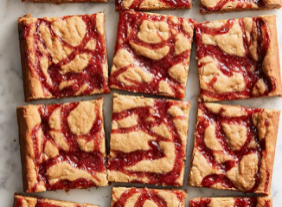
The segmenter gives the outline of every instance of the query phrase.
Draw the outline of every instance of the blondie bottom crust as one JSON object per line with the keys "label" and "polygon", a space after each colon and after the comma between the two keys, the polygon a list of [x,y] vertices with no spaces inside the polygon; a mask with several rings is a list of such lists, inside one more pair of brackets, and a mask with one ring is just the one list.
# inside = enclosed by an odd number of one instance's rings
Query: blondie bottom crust
{"label": "blondie bottom crust", "polygon": [[280,0],[248,0],[250,1],[242,0],[201,0],[201,5],[200,12],[203,14],[211,13],[228,12],[238,11],[255,10],[278,9],[280,9],[282,5],[282,1]]}
{"label": "blondie bottom crust", "polygon": [[131,188],[117,187],[113,187],[112,192],[112,198],[111,207],[118,207],[135,206],[142,207],[140,206],[149,207],[163,206],[170,207],[185,207],[185,201],[187,197],[187,193],[185,191],[179,190],[162,190],[142,188]]}
{"label": "blondie bottom crust", "polygon": [[113,104],[112,127],[110,145],[110,153],[108,157],[108,180],[115,182],[122,182],[143,183],[161,185],[167,185],[182,186],[183,182],[186,153],[186,148],[190,106],[190,102],[185,102],[161,99],[156,99],[132,96],[125,96],[114,94]]}
{"label": "blondie bottom crust", "polygon": [[252,192],[262,194],[270,194],[272,176],[277,135],[278,131],[280,111],[275,110],[252,108],[246,108],[238,106],[223,105],[207,103],[199,103],[198,110],[197,124],[194,136],[194,148],[192,156],[192,161],[189,181],[189,185],[194,186],[221,189],[236,190],[246,192]]}
{"label": "blondie bottom crust", "polygon": [[100,207],[95,205],[89,204],[79,204],[77,203],[64,201],[54,200],[43,198],[32,197],[19,195],[15,194],[14,199],[14,207]]}
{"label": "blondie bottom crust", "polygon": [[210,197],[208,198],[195,198],[190,200],[190,207],[237,207],[241,206],[248,207],[272,207],[272,198],[268,197],[248,197],[250,198],[244,197],[245,198],[237,197]]}
{"label": "blondie bottom crust", "polygon": [[53,18],[31,18],[29,14],[18,19],[23,76],[25,99],[27,101],[38,99],[44,99],[86,95],[109,92],[108,81],[108,71],[106,45],[105,31],[104,27],[105,17],[104,13],[96,13],[98,14],[75,16],[68,16]]}
{"label": "blondie bottom crust", "polygon": [[103,98],[98,100],[52,105],[30,105],[17,108],[18,116],[19,134],[23,176],[24,192],[39,192],[49,190],[81,188],[86,188],[94,186],[106,186],[107,184],[105,139],[103,115]]}
{"label": "blondie bottom crust", "polygon": [[117,39],[110,80],[110,87],[114,89],[126,90],[127,91],[153,94],[173,97],[178,98],[184,98],[185,94],[187,81],[194,26],[194,20],[190,19],[171,16],[148,13],[129,11],[123,11],[120,16]]}
{"label": "blondie bottom crust", "polygon": [[115,0],[116,11],[117,10],[126,10],[130,9],[139,10],[166,10],[185,9],[190,9],[192,6],[192,1],[190,0],[177,0],[173,1],[163,0],[140,0],[142,1],[136,0]]}
{"label": "blondie bottom crust", "polygon": [[276,16],[261,16],[259,17],[217,21],[200,23],[196,25],[196,38],[198,65],[200,84],[200,98],[204,101],[219,101],[226,100],[243,99],[266,96],[277,96],[282,94],[282,90],[280,70],[279,55],[277,38],[276,21]]}

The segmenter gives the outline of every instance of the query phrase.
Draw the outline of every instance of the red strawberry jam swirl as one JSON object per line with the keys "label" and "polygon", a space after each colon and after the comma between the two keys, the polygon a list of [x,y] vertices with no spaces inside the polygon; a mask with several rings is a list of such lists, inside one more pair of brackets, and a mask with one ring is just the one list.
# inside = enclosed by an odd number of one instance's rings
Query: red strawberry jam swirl
{"label": "red strawberry jam swirl", "polygon": [[[79,45],[75,47],[69,44],[62,38],[56,35],[52,27],[52,23],[56,21],[64,21],[73,16],[67,16],[57,20],[49,21],[45,19],[39,19],[34,23],[30,24],[30,25],[20,29],[20,39],[25,40],[30,34],[31,26],[36,26],[36,31],[33,35],[34,43],[34,49],[35,61],[31,62],[31,56],[30,51],[25,51],[25,58],[27,61],[28,67],[30,71],[40,82],[45,94],[51,94],[55,97],[62,97],[75,96],[78,91],[87,84],[87,88],[79,95],[89,95],[95,90],[100,90],[104,93],[109,92],[108,81],[103,75],[103,66],[106,62],[106,51],[105,38],[97,31],[96,18],[96,14],[90,16],[86,15],[80,16],[87,26],[85,35]],[[39,29],[42,24],[46,25],[53,39],[57,38],[60,42],[62,46],[72,50],[72,52],[65,58],[56,63],[53,60],[51,54],[48,54],[48,58],[50,62],[47,72],[53,84],[48,83],[47,77],[45,76],[40,63],[40,58],[46,55],[40,50],[39,44],[42,44],[47,51],[46,44],[40,34]],[[92,56],[88,64],[81,73],[75,73],[71,72],[64,74],[60,73],[62,66],[67,64],[73,60],[76,56],[82,54],[88,54]],[[91,40],[96,40],[96,46],[94,51],[85,48],[86,44]],[[73,84],[60,90],[59,85],[64,81],[73,81]]]}
{"label": "red strawberry jam swirl", "polygon": [[[205,34],[214,36],[228,33],[234,24],[236,20],[229,20],[222,26],[218,28],[214,28],[208,27],[206,23],[198,24],[196,27],[197,55],[198,59],[200,60],[205,57],[210,56],[217,62],[217,66],[222,73],[230,78],[235,73],[241,73],[244,79],[246,87],[243,91],[237,92],[226,92],[220,93],[202,89],[200,90],[201,96],[204,96],[214,98],[218,100],[226,100],[239,99],[243,97],[254,97],[252,92],[255,87],[258,80],[261,78],[266,86],[265,92],[259,96],[266,96],[270,93],[275,90],[276,86],[274,81],[265,74],[262,69],[262,65],[268,50],[270,42],[269,35],[269,29],[266,23],[260,16],[256,18],[252,18],[252,31],[250,34],[250,41],[247,40],[245,28],[244,19],[238,19],[239,24],[243,33],[243,39],[244,47],[246,52],[244,58],[226,53],[216,45],[207,45],[202,42],[202,36]],[[256,50],[258,57],[257,61],[252,58],[249,49],[253,42],[253,33],[257,32],[257,46]],[[213,88],[213,84],[217,81],[217,77],[214,77],[209,84],[209,88]],[[199,69],[208,63],[203,63],[198,65]]]}
{"label": "red strawberry jam swirl", "polygon": [[256,5],[258,7],[264,7],[265,4],[264,4],[263,0],[227,0],[220,0],[217,4],[216,6],[212,7],[206,7],[208,6],[201,5],[200,12],[203,14],[213,12],[217,12],[223,9],[224,10],[226,10],[222,8],[228,3],[232,2],[236,3],[236,7],[232,8],[235,10],[239,10],[242,9],[246,10],[254,8],[253,7],[253,5]]}
{"label": "red strawberry jam swirl", "polygon": [[[36,166],[39,170],[37,176],[38,183],[44,181],[47,190],[82,188],[88,188],[96,185],[93,181],[82,178],[73,181],[67,180],[60,180],[51,185],[47,175],[47,170],[54,165],[63,162],[67,163],[74,167],[88,172],[98,181],[100,180],[95,176],[96,172],[106,172],[105,159],[99,148],[101,140],[104,138],[102,133],[103,121],[100,115],[98,107],[92,109],[95,110],[96,118],[91,129],[87,135],[79,135],[79,138],[83,138],[88,142],[94,140],[94,150],[90,152],[82,151],[77,142],[78,135],[72,133],[68,124],[67,119],[71,111],[77,107],[79,103],[70,103],[68,104],[59,104],[55,105],[41,106],[38,108],[41,118],[41,124],[34,127],[31,134],[34,150],[35,159],[34,161]],[[60,118],[61,120],[61,129],[60,131],[63,135],[68,144],[69,150],[65,151],[58,146],[56,144],[50,134],[50,130],[54,131],[49,124],[49,120],[52,113],[60,106],[61,112]],[[57,156],[47,159],[42,155],[44,155],[38,146],[43,150],[47,141],[49,141],[58,148],[59,152]],[[42,140],[42,144],[38,143],[38,133],[41,128],[43,133]],[[34,185],[30,192],[35,192],[36,188],[38,184]]]}
{"label": "red strawberry jam swirl", "polygon": [[[156,206],[159,207],[167,207],[167,204],[165,200],[160,196],[156,190],[151,189],[131,188],[123,193],[118,200],[114,203],[112,207],[125,207],[129,198],[136,194],[140,194],[137,200],[134,205],[136,207],[138,207],[143,206],[147,199],[148,200],[153,201]],[[182,203],[185,201],[186,197],[184,193],[180,191],[176,191],[172,190],[170,192],[175,194],[180,202]]]}
{"label": "red strawberry jam swirl", "polygon": [[[233,207],[257,207],[258,203],[258,198],[254,197],[250,198],[230,198],[235,200]],[[190,200],[190,207],[209,207],[212,199],[210,198],[202,198],[198,200]],[[268,200],[266,200],[263,207],[270,207],[270,204]]]}
{"label": "red strawberry jam swirl", "polygon": [[[199,103],[199,110],[201,110],[203,114],[198,120],[195,135],[195,146],[201,153],[211,165],[214,168],[220,170],[223,174],[213,174],[205,176],[201,182],[201,186],[206,187],[210,187],[218,183],[227,188],[232,189],[238,189],[235,183],[232,182],[226,175],[227,172],[235,166],[238,165],[244,156],[255,153],[258,155],[259,160],[257,164],[258,169],[254,176],[255,182],[252,188],[246,192],[254,192],[258,187],[261,182],[260,171],[261,162],[262,158],[266,156],[265,137],[259,140],[258,136],[258,132],[256,127],[253,123],[252,118],[254,114],[259,113],[263,113],[263,109],[247,108],[240,108],[248,115],[244,115],[235,117],[228,117],[221,115],[226,109],[221,109],[218,113],[214,113],[207,108],[205,104]],[[213,150],[209,149],[204,142],[205,132],[207,128],[211,122],[216,125],[216,137],[222,145],[224,151],[226,155],[230,155],[235,158],[222,163],[216,163],[213,153]],[[227,138],[222,126],[222,123],[241,125],[247,127],[247,138],[241,149],[237,150],[232,150],[228,143]],[[257,143],[257,147],[250,147],[247,145],[253,140]],[[268,188],[269,182],[269,175],[265,182],[265,192]],[[267,120],[265,125],[268,125]],[[270,173],[267,171],[268,175]]]}
{"label": "red strawberry jam swirl", "polygon": [[[161,0],[159,1],[165,5],[163,7],[173,8],[177,9],[186,8],[191,8],[192,6],[192,4],[190,0],[176,0],[172,1],[166,0]],[[137,9],[135,10],[141,9],[141,4],[145,1],[143,0],[134,0],[131,5],[127,8],[125,9]],[[123,4],[123,0],[115,0],[116,10],[123,10],[124,8]]]}
{"label": "red strawberry jam swirl", "polygon": [[[115,157],[109,157],[108,164],[109,170],[114,171],[118,171],[130,176],[134,176],[140,178],[144,178],[144,177],[148,179],[147,183],[154,184],[158,184],[179,186],[177,179],[181,176],[181,172],[184,166],[184,163],[186,147],[182,142],[177,130],[173,122],[174,119],[186,119],[182,116],[174,117],[170,116],[167,111],[171,106],[177,104],[172,101],[160,100],[156,100],[153,108],[155,113],[150,113],[151,107],[147,106],[143,107],[138,107],[125,111],[118,113],[113,113],[112,120],[115,121],[125,118],[133,114],[138,115],[138,125],[128,128],[124,128],[116,129],[112,130],[111,134],[118,133],[123,133],[125,134],[130,132],[142,130],[144,132],[155,138],[155,140],[149,142],[150,149],[145,151],[146,150],[138,150],[133,152],[127,153],[121,151],[113,150],[111,151],[115,153]],[[176,156],[173,169],[167,173],[155,173],[139,172],[126,170],[127,167],[132,166],[143,160],[155,160],[165,158],[165,155],[159,144],[162,141],[168,141],[168,139],[161,136],[157,134],[150,130],[154,126],[161,124],[165,120],[168,128],[173,136],[173,141],[175,149],[175,156]],[[150,121],[146,120],[150,117],[154,117],[154,121]],[[130,181],[136,183],[142,182],[137,180]]]}
{"label": "red strawberry jam swirl", "polygon": [[[166,16],[160,15],[153,15],[141,12],[121,12],[116,45],[115,54],[121,49],[125,49],[132,54],[136,63],[140,63],[143,69],[144,68],[153,75],[153,80],[149,83],[136,81],[129,79],[126,80],[135,84],[129,85],[125,85],[118,80],[118,76],[134,65],[131,65],[121,68],[112,73],[110,79],[110,85],[123,90],[154,94],[159,94],[159,82],[163,80],[168,82],[173,92],[173,97],[184,98],[183,90],[185,90],[186,86],[180,83],[169,76],[168,71],[171,67],[179,63],[184,62],[188,64],[187,60],[190,56],[190,50],[186,50],[179,55],[175,55],[175,39],[177,34],[183,34],[192,43],[192,38],[184,29],[182,25],[184,21],[189,21],[193,29],[194,20],[190,19],[178,18],[179,23],[174,23],[172,19]],[[138,38],[139,28],[144,20],[160,22],[163,21],[169,25],[169,40],[162,40],[160,43],[152,44],[144,42]],[[156,50],[168,45],[170,48],[168,54],[163,58],[159,60],[153,60],[138,54],[130,45],[130,42],[142,46]],[[172,33],[173,29],[176,33]]]}

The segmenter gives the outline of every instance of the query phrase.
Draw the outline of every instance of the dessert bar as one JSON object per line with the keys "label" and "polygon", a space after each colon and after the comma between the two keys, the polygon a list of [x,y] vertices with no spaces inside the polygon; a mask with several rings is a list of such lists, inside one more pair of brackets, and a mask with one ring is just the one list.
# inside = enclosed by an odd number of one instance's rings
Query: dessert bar
{"label": "dessert bar", "polygon": [[173,1],[163,0],[140,0],[142,1],[136,0],[115,0],[116,10],[127,10],[131,9],[138,10],[166,10],[185,9],[189,9],[192,7],[192,3],[191,0],[177,0]]}
{"label": "dessert bar", "polygon": [[39,192],[49,190],[81,188],[88,188],[94,186],[107,186],[105,138],[103,118],[103,98],[97,100],[62,104],[48,105],[30,105],[17,108],[19,129],[20,147],[22,161],[23,183],[25,192]]}
{"label": "dessert bar", "polygon": [[272,198],[268,197],[248,197],[250,198],[244,197],[208,197],[206,198],[194,198],[190,200],[190,207],[220,207],[218,206],[235,207],[243,206],[246,207],[272,207]]}
{"label": "dessert bar", "polygon": [[185,95],[191,49],[193,37],[194,24],[194,20],[190,19],[171,16],[148,13],[129,11],[123,11],[120,16],[117,39],[110,80],[110,88],[136,92],[160,95],[184,99]]}
{"label": "dessert bar", "polygon": [[275,110],[252,108],[248,108],[237,106],[224,105],[208,103],[199,103],[196,129],[194,136],[194,148],[192,156],[192,161],[189,182],[189,186],[206,187],[220,189],[236,190],[246,192],[251,192],[269,195],[270,191],[274,160],[277,135],[278,131],[280,111]]}
{"label": "dessert bar", "polygon": [[186,154],[186,148],[190,107],[190,103],[178,101],[161,99],[156,99],[132,96],[127,96],[114,94],[113,104],[112,127],[110,145],[110,153],[108,157],[108,180],[114,182],[122,182],[143,183],[161,185],[167,185],[182,186],[183,182]]}
{"label": "dessert bar", "polygon": [[282,92],[278,46],[276,24],[276,16],[261,16],[260,17],[224,20],[200,23],[196,25],[196,40],[197,48],[198,68],[200,83],[200,97],[202,101],[217,101],[252,98],[267,96],[281,96]]}
{"label": "dessert bar", "polygon": [[14,207],[100,207],[90,204],[79,204],[77,203],[64,201],[54,200],[43,198],[32,197],[19,195],[15,194],[14,199]]}
{"label": "dessert bar", "polygon": [[132,206],[141,207],[139,206],[150,207],[162,206],[171,207],[185,207],[185,201],[187,197],[187,193],[181,190],[162,190],[142,188],[131,188],[117,187],[113,187],[112,192],[112,198],[111,207],[119,207]]}
{"label": "dessert bar", "polygon": [[211,13],[228,12],[238,11],[255,10],[277,9],[281,8],[282,4],[281,0],[248,0],[250,1],[242,0],[216,0],[212,1],[208,0],[201,0],[201,5],[200,12],[203,14]]}
{"label": "dessert bar", "polygon": [[68,16],[53,18],[48,17],[44,18],[33,18],[29,15],[19,18],[18,22],[23,76],[25,100],[28,101],[38,99],[44,99],[86,95],[109,92],[108,81],[108,71],[106,45],[105,31],[104,27],[105,17],[104,13],[96,13],[98,14],[75,16]]}

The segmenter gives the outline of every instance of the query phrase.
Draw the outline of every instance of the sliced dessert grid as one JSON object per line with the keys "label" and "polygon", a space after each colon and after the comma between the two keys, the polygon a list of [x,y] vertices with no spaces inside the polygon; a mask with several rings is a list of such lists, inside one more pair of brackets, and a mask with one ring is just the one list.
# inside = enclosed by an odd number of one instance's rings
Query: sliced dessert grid
{"label": "sliced dessert grid", "polygon": [[86,188],[94,186],[106,186],[107,182],[105,140],[103,113],[103,98],[97,100],[53,105],[30,105],[18,108],[18,118],[20,145],[22,164],[24,192],[39,192],[49,190],[80,188]]}
{"label": "sliced dessert grid", "polygon": [[32,197],[19,195],[15,194],[14,197],[14,207],[100,207],[95,205],[89,204],[81,204],[72,202],[56,200],[48,199],[44,198]]}
{"label": "sliced dessert grid", "polygon": [[208,103],[199,103],[198,110],[197,124],[194,136],[194,148],[192,156],[192,161],[189,180],[189,185],[194,186],[221,189],[236,190],[246,192],[252,192],[262,194],[270,194],[272,176],[277,135],[278,131],[280,111],[275,110],[252,108],[247,108],[236,106],[223,105]]}
{"label": "sliced dessert grid", "polygon": [[281,8],[282,4],[281,0],[248,0],[250,1],[242,0],[217,0],[213,1],[207,0],[201,0],[201,5],[200,12],[203,14],[211,13],[228,12],[238,11],[255,10],[277,9]]}
{"label": "sliced dessert grid", "polygon": [[129,11],[122,11],[120,17],[117,39],[110,80],[110,87],[114,89],[126,90],[127,91],[144,93],[160,95],[184,99],[186,89],[186,85],[188,74],[189,64],[193,35],[194,25],[195,21],[191,19],[148,13]]}
{"label": "sliced dessert grid", "polygon": [[142,1],[136,0],[115,0],[116,10],[127,10],[131,9],[138,10],[165,10],[184,9],[189,9],[192,7],[192,3],[191,0],[176,0],[172,1],[166,0],[140,0]]}
{"label": "sliced dessert grid", "polygon": [[194,198],[190,200],[190,207],[217,207],[221,206],[236,207],[240,206],[249,207],[272,207],[272,198],[268,197],[209,197],[205,198]]}
{"label": "sliced dessert grid", "polygon": [[172,207],[184,207],[185,205],[185,201],[187,197],[187,193],[185,191],[179,190],[160,190],[156,189],[138,188],[113,187],[112,192],[112,198],[111,207],[139,206],[138,207],[142,206],[151,207],[161,206]]}
{"label": "sliced dessert grid", "polygon": [[161,185],[167,185],[182,186],[183,182],[186,154],[186,147],[187,139],[190,104],[189,102],[185,102],[161,99],[156,99],[132,96],[126,96],[114,94],[113,104],[112,127],[110,145],[110,153],[108,157],[108,181],[121,182],[143,183]]}
{"label": "sliced dessert grid", "polygon": [[279,56],[276,25],[276,16],[259,16],[261,17],[224,20],[200,23],[196,25],[196,40],[197,48],[198,68],[200,83],[200,98],[204,101],[216,101],[240,99],[268,96],[277,96],[282,94],[282,90],[280,70]]}
{"label": "sliced dessert grid", "polygon": [[109,92],[108,81],[108,71],[106,45],[105,31],[104,27],[105,17],[104,13],[96,13],[98,14],[75,16],[68,16],[53,18],[46,17],[44,18],[33,18],[29,15],[19,18],[18,22],[19,26],[20,45],[21,53],[23,75],[25,99],[27,101],[38,99],[44,99],[86,95]]}

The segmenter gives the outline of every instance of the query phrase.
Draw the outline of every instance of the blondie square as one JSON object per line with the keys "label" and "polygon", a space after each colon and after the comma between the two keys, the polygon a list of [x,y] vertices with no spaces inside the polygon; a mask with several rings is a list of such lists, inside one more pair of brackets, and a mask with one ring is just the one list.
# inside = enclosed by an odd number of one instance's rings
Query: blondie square
{"label": "blondie square", "polygon": [[270,191],[274,160],[277,135],[278,131],[280,111],[275,110],[252,108],[248,108],[237,106],[224,105],[208,103],[199,103],[196,130],[194,136],[194,148],[192,156],[192,161],[189,180],[189,185],[193,186],[242,191],[269,195]]}
{"label": "blondie square", "polygon": [[123,11],[120,16],[117,39],[110,80],[110,88],[142,93],[153,94],[178,98],[184,99],[185,95],[193,36],[194,26],[194,20],[185,18],[180,18],[173,16],[155,14],[131,11]]}
{"label": "blondie square", "polygon": [[276,24],[276,16],[261,16],[260,17],[224,20],[200,23],[196,25],[196,39],[199,77],[200,81],[200,99],[203,101],[218,101],[240,99],[244,99],[269,96],[281,96],[282,92],[278,46]]}
{"label": "blondie square", "polygon": [[190,107],[190,103],[178,101],[161,99],[156,99],[132,96],[116,95],[115,93],[113,101],[112,127],[110,145],[110,153],[108,157],[108,180],[114,182],[122,182],[143,183],[159,185],[167,185],[182,186],[183,182],[186,154],[186,148]]}
{"label": "blondie square", "polygon": [[105,139],[103,115],[103,98],[97,100],[62,104],[50,105],[30,105],[17,108],[18,118],[20,146],[22,162],[23,182],[25,192],[39,192],[49,190],[81,188],[88,188],[94,186],[106,186],[107,184]]}
{"label": "blondie square", "polygon": [[105,17],[104,12],[90,15],[68,16],[53,18],[46,17],[44,18],[33,18],[27,15],[18,19],[23,78],[24,86],[25,100],[29,101],[37,99],[45,99],[78,96],[109,92],[108,81],[108,71],[106,45],[105,31],[104,27]]}

